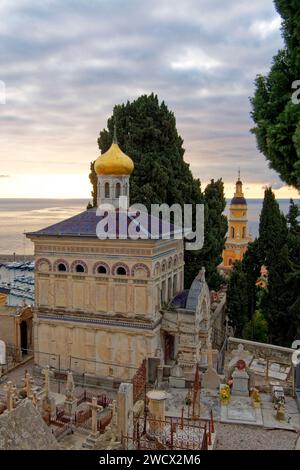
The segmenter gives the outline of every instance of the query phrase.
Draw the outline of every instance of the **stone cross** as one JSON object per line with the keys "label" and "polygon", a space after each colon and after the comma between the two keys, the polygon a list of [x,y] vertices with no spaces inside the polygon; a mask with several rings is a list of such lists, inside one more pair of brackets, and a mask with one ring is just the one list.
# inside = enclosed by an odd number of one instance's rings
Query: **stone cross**
{"label": "stone cross", "polygon": [[207,339],[207,364],[208,368],[213,368],[213,353],[212,346],[209,336]]}
{"label": "stone cross", "polygon": [[12,388],[13,405],[14,409],[16,407],[17,395],[18,397],[17,388],[15,384]]}
{"label": "stone cross", "polygon": [[13,386],[11,381],[9,381],[4,387],[4,389],[6,393],[6,401],[7,411],[12,411],[14,407],[13,404]]}
{"label": "stone cross", "polygon": [[38,403],[37,393],[38,392],[34,391],[31,398],[32,402],[35,407],[37,407]]}
{"label": "stone cross", "polygon": [[90,404],[89,405],[92,411],[92,433],[93,435],[97,435],[98,431],[97,426],[97,413],[98,411],[103,409],[103,407],[99,406],[97,403],[97,398],[95,397],[92,398],[92,403]]}
{"label": "stone cross", "polygon": [[46,366],[46,368],[42,370],[42,372],[45,378],[44,389],[46,397],[47,396],[49,396],[50,392],[50,367],[48,366]]}
{"label": "stone cross", "polygon": [[32,381],[29,373],[26,369],[25,376],[24,380],[23,378],[24,383],[24,387],[26,392],[26,396],[29,398],[32,395],[31,384]]}

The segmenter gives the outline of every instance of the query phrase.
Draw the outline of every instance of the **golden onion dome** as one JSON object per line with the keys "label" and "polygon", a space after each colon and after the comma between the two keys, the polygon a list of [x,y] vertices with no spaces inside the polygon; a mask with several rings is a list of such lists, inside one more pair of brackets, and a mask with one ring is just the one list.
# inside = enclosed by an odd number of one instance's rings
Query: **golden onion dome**
{"label": "golden onion dome", "polygon": [[134,164],[131,158],[124,153],[123,153],[118,144],[116,136],[116,129],[114,133],[114,138],[111,146],[108,151],[98,157],[94,165],[95,172],[99,175],[129,175],[133,172]]}

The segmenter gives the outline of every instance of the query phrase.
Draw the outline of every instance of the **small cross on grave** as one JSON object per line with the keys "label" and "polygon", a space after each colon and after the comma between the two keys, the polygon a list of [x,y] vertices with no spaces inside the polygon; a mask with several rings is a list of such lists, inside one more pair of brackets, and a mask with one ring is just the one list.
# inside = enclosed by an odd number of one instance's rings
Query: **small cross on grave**
{"label": "small cross on grave", "polygon": [[12,382],[9,381],[4,387],[4,388],[6,395],[6,401],[7,411],[9,412],[13,410],[14,408],[13,395],[14,397],[13,386]]}
{"label": "small cross on grave", "polygon": [[31,387],[33,382],[30,375],[28,371],[26,369],[25,373],[25,377],[21,380],[24,382],[24,388],[27,398],[30,398],[32,395],[32,389]]}
{"label": "small cross on grave", "polygon": [[44,376],[45,381],[44,384],[44,388],[45,396],[48,397],[50,393],[50,374],[52,374],[49,366],[46,366],[46,368],[42,370],[42,372]]}
{"label": "small cross on grave", "polygon": [[37,392],[35,391],[33,391],[32,396],[30,398],[32,402],[36,409],[37,407],[38,409],[38,407],[40,400],[37,396]]}
{"label": "small cross on grave", "polygon": [[95,397],[92,398],[92,403],[90,404],[89,405],[92,411],[92,429],[91,427],[92,435],[95,437],[99,435],[99,433],[97,427],[97,415],[98,411],[102,411],[103,407],[98,405],[97,402],[97,398]]}

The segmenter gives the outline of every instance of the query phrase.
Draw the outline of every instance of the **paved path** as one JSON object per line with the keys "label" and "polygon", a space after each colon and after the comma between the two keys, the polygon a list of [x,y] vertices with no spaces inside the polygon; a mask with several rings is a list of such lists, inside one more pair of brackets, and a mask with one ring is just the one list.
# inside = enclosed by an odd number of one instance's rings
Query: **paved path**
{"label": "paved path", "polygon": [[216,449],[220,450],[294,450],[295,449],[297,438],[300,445],[297,432],[279,430],[270,430],[259,427],[240,425],[236,425],[216,423],[217,435],[217,440]]}

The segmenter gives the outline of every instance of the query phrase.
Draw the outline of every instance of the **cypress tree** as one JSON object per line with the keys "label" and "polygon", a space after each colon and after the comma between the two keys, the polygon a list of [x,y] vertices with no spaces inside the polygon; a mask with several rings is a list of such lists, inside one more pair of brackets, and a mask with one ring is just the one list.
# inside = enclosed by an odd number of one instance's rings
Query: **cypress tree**
{"label": "cypress tree", "polygon": [[249,320],[248,311],[248,304],[249,302],[248,293],[247,276],[243,268],[242,262],[236,261],[230,273],[227,292],[227,311],[230,321],[234,328],[234,334],[238,337],[242,337],[244,328],[246,324]]}
{"label": "cypress tree", "polygon": [[[253,132],[256,136],[258,148],[265,156],[269,163],[270,167],[276,170],[284,181],[300,190],[300,104],[292,101],[293,90],[292,86],[294,82],[300,79],[300,0],[274,0],[275,6],[282,19],[282,32],[285,45],[273,59],[271,70],[267,76],[257,76],[255,83],[255,96],[251,99],[252,107],[252,117],[255,123]],[[300,93],[295,93],[298,97]]]}
{"label": "cypress tree", "polygon": [[[208,283],[211,288],[217,290],[224,281],[223,277],[219,273],[217,269],[222,260],[222,253],[225,245],[228,226],[227,219],[223,213],[226,206],[226,201],[224,193],[224,184],[221,178],[216,181],[212,180],[207,186],[204,191],[205,209],[205,236],[203,248],[197,253],[187,252],[185,257],[186,263],[190,268],[188,272],[189,277],[186,278],[186,288],[190,285],[201,265],[205,266],[206,270],[206,278]],[[195,264],[191,267],[193,260]]]}
{"label": "cypress tree", "polygon": [[288,306],[288,311],[290,322],[287,333],[287,336],[291,342],[300,337],[300,222],[299,224],[300,211],[299,206],[291,199],[289,212],[287,216],[288,228],[288,244],[289,266],[290,270],[286,278],[286,287],[290,295]]}
{"label": "cypress tree", "polygon": [[[132,102],[115,106],[113,114],[108,120],[106,129],[101,130],[98,140],[98,145],[102,154],[109,149],[113,136],[114,126],[116,122],[118,142],[123,151],[133,159],[135,167],[130,182],[130,198],[131,204],[142,203],[149,209],[152,203],[160,204],[165,203],[171,205],[175,202],[181,204],[198,204],[203,202],[199,179],[194,179],[188,164],[183,159],[184,154],[183,141],[177,132],[175,116],[168,108],[164,102],[159,103],[157,95],[142,96]],[[95,186],[93,192],[97,192]]]}
{"label": "cypress tree", "polygon": [[261,263],[266,265],[269,271],[268,280],[268,290],[262,301],[261,305],[264,316],[268,322],[270,338],[270,341],[280,345],[287,345],[288,341],[287,331],[290,319],[288,313],[287,308],[289,304],[290,294],[286,285],[286,277],[289,270],[289,262],[287,241],[288,233],[286,219],[281,212],[277,201],[271,188],[266,188],[265,195],[260,219],[259,234],[259,250]]}
{"label": "cypress tree", "polygon": [[[205,246],[203,250],[197,251],[189,251],[185,253],[185,286],[190,287],[191,283],[201,267],[205,266],[207,273],[207,279],[211,287],[219,287],[221,280],[217,272],[217,266],[221,261],[221,256],[224,245],[227,228],[227,219],[222,215],[226,204],[222,180],[210,182],[203,196],[199,179],[194,179],[188,164],[184,160],[184,152],[183,141],[176,129],[176,120],[174,115],[168,108],[164,102],[160,102],[155,94],[141,96],[133,102],[115,106],[113,114],[107,121],[107,129],[102,130],[98,139],[98,145],[102,154],[108,150],[112,142],[114,126],[116,122],[118,141],[122,150],[134,160],[135,168],[130,180],[130,204],[141,203],[150,209],[151,204],[160,204],[165,203],[170,206],[175,203],[183,204],[205,204]],[[93,187],[93,206],[97,204],[97,179],[92,162],[91,167],[90,180]]]}
{"label": "cypress tree", "polygon": [[278,254],[287,241],[287,226],[285,217],[280,211],[279,205],[271,188],[267,188],[265,191],[263,205],[260,217],[259,232],[259,251],[261,264],[266,264],[269,268],[278,256]]}

